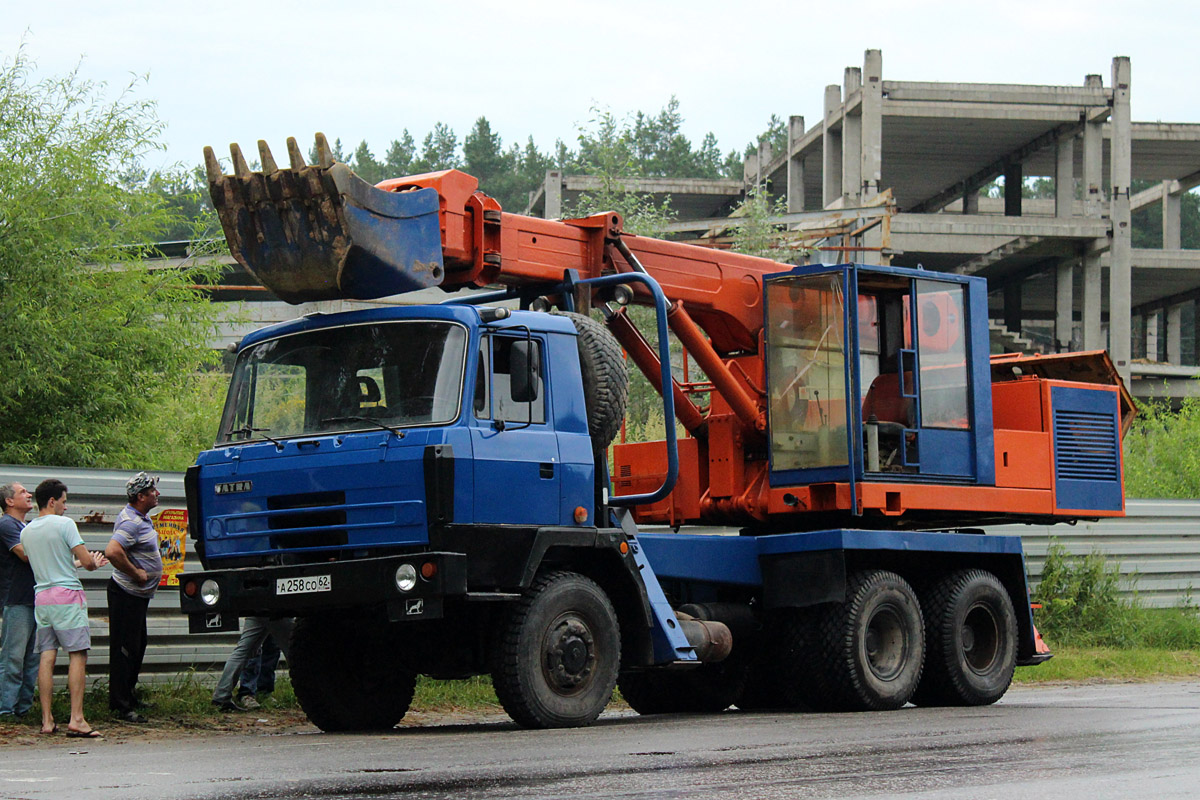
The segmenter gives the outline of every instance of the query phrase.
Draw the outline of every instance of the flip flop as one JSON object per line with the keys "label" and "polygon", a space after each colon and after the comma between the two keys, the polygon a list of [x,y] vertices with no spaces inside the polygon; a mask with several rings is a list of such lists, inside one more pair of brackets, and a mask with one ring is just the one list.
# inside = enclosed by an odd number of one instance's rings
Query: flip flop
{"label": "flip flop", "polygon": [[56,723],[50,731],[45,731],[43,730],[39,732],[43,735],[55,735],[58,731],[58,727]]}
{"label": "flip flop", "polygon": [[70,738],[98,739],[103,738],[102,734],[98,731],[94,729],[84,732],[71,729],[68,729],[66,735]]}

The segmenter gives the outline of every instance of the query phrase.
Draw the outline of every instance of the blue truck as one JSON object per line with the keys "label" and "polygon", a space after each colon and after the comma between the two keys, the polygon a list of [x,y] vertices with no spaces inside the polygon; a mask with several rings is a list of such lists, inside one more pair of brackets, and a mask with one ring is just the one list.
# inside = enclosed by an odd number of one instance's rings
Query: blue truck
{"label": "blue truck", "polygon": [[[186,473],[189,527],[204,570],[180,576],[180,599],[193,633],[236,630],[242,616],[295,617],[289,664],[296,696],[322,730],[387,729],[405,716],[419,674],[447,680],[488,674],[507,713],[522,727],[573,727],[594,722],[619,686],[623,699],[642,714],[770,709],[887,710],[908,705],[982,705],[1002,697],[1017,666],[1049,658],[1033,623],[1020,538],[982,534],[977,526],[997,521],[1060,521],[1122,514],[1120,438],[1132,406],[1104,354],[1042,359],[989,358],[984,281],[896,267],[852,265],[795,267],[696,246],[623,235],[616,213],[558,222],[507,214],[467,176],[453,170],[368,185],[332,158],[318,136],[318,164],[307,165],[290,139],[291,167],[279,169],[262,142],[263,171],[251,171],[234,145],[232,176],[206,151],[211,193],[234,256],[284,300],[380,297],[438,285],[449,293],[445,302],[308,315],[251,333],[239,343],[217,441]],[[613,445],[626,411],[631,361],[661,395],[662,440]],[[680,380],[677,341],[704,374]],[[633,306],[649,307],[648,339],[633,322]]]}

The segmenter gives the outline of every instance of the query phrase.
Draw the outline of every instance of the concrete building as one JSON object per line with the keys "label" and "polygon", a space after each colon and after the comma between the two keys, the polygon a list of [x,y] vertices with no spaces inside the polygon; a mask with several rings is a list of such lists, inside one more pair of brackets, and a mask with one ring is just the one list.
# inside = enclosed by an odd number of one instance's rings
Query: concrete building
{"label": "concrete building", "polygon": [[[786,151],[763,150],[747,159],[743,190],[758,184],[787,202],[788,215],[777,222],[822,230],[838,224],[858,235],[815,240],[819,260],[887,263],[984,276],[989,282],[994,348],[1009,350],[1107,349],[1136,396],[1181,395],[1190,390],[1197,372],[1196,301],[1200,294],[1200,251],[1181,249],[1180,196],[1200,184],[1200,124],[1131,121],[1131,65],[1128,58],[1114,57],[1109,76],[1088,75],[1076,86],[944,83],[885,80],[881,51],[868,50],[862,66],[846,68],[842,83],[825,86],[823,118],[808,126],[802,117],[791,116]],[[671,197],[681,221],[670,229],[679,235],[712,234],[728,224],[715,213],[698,220],[693,214],[720,197],[737,198],[728,181],[681,181]],[[1162,205],[1162,249],[1133,249],[1131,213],[1155,202]],[[590,179],[551,173],[532,207],[548,216]],[[1051,180],[1053,198],[1023,199],[1022,184],[1038,177]],[[1002,178],[1002,197],[980,197],[980,190]],[[1132,193],[1133,182],[1152,182],[1149,189]],[[634,182],[632,190],[666,191]]]}
{"label": "concrete building", "polygon": [[[1108,76],[1087,75],[1075,86],[916,82],[885,79],[881,51],[868,50],[862,66],[845,68],[841,83],[825,86],[823,117],[810,124],[797,115],[789,118],[787,147],[778,153],[765,146],[746,160],[743,180],[653,179],[627,181],[627,189],[647,194],[657,203],[669,198],[679,218],[668,232],[682,238],[703,237],[718,245],[736,204],[754,186],[786,200],[787,215],[774,220],[815,249],[812,260],[886,263],[983,276],[989,281],[993,350],[1107,349],[1136,396],[1182,396],[1198,385],[1196,303],[1200,296],[1200,251],[1181,248],[1181,197],[1200,184],[1200,123],[1133,122],[1130,115],[1131,65],[1128,58],[1114,57]],[[234,265],[214,299],[246,301],[221,336],[224,343],[259,325],[316,310],[330,311],[348,304],[283,305]],[[556,218],[583,192],[597,189],[598,178],[550,172],[526,212]],[[1134,249],[1132,213],[1153,204],[1162,206],[1161,249]],[[1022,184],[1040,177],[1053,196],[1023,199]],[[445,296],[437,291],[397,299],[403,302],[437,301]],[[986,186],[999,196],[980,196]]]}

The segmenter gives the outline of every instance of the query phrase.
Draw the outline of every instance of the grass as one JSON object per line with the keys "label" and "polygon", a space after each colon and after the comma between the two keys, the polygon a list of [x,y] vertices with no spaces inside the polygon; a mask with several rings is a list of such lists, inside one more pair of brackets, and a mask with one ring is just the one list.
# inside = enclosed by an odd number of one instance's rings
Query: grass
{"label": "grass", "polygon": [[1174,680],[1200,677],[1200,649],[1172,649],[1141,647],[1135,648],[1052,646],[1055,657],[1041,665],[1017,668],[1014,685],[1033,685],[1056,682],[1102,681],[1149,682],[1161,680]]}

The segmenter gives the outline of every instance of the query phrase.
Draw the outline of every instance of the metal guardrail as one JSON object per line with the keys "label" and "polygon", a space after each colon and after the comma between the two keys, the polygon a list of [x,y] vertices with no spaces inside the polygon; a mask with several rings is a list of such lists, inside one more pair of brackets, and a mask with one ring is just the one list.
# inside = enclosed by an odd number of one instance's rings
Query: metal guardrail
{"label": "metal guardrail", "polygon": [[1022,537],[1030,576],[1036,585],[1052,540],[1062,545],[1073,555],[1082,556],[1094,550],[1119,563],[1123,596],[1136,599],[1147,607],[1174,607],[1193,602],[1194,590],[1200,591],[1200,500],[1161,500],[1129,499],[1126,504],[1126,517],[1068,525],[1038,526],[1018,525],[989,527],[988,533],[1018,534]]}
{"label": "metal guardrail", "polygon": [[[1070,553],[1083,556],[1094,549],[1119,562],[1125,596],[1135,596],[1148,607],[1170,607],[1192,601],[1193,589],[1200,589],[1200,501],[1142,500],[1128,500],[1126,518],[1052,526],[1013,525],[988,527],[988,533],[1021,535],[1031,579],[1037,583],[1051,540],[1061,543]],[[236,633],[189,636],[186,617],[179,611],[177,588],[164,586],[149,604],[149,643],[143,671],[144,681],[163,680],[189,670],[208,672],[220,669],[237,639]],[[113,520],[124,504],[124,485],[131,473],[124,471],[0,465],[0,483],[18,481],[31,490],[42,480],[55,476],[68,485],[68,514],[76,520],[89,549],[103,549],[111,535]],[[95,679],[108,673],[108,625],[106,587],[112,567],[105,567],[93,572],[81,572],[91,615],[93,648],[89,656],[89,675]],[[160,509],[185,507],[182,473],[160,473]],[[200,569],[199,560],[189,551],[185,552],[185,569]]]}

